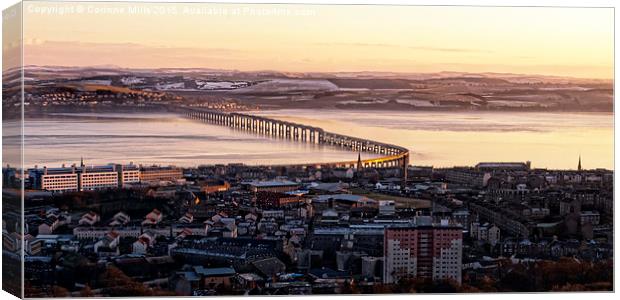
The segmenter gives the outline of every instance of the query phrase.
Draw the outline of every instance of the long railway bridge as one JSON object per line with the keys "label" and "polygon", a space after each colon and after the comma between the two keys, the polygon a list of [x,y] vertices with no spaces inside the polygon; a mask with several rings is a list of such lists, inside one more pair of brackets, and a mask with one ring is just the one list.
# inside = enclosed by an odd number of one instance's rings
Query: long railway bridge
{"label": "long railway bridge", "polygon": [[[232,112],[225,112],[199,108],[185,107],[181,109],[186,117],[207,123],[219,125],[278,138],[305,143],[332,146],[355,152],[360,152],[380,154],[380,157],[361,160],[361,168],[402,168],[402,176],[406,179],[409,160],[409,150],[403,147],[361,138],[343,135],[326,131],[321,128],[302,124],[247,114]],[[340,162],[324,162],[297,164],[297,166],[332,167],[357,167],[358,161],[342,161]]]}

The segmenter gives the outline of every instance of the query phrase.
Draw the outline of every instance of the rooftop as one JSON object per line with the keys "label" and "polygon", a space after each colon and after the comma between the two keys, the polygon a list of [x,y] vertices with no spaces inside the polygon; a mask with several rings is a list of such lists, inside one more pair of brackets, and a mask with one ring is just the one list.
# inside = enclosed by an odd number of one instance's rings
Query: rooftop
{"label": "rooftop", "polygon": [[193,268],[196,274],[207,277],[214,276],[231,276],[236,274],[236,271],[232,268],[225,268],[227,267],[219,268],[205,268],[201,266],[194,266]]}
{"label": "rooftop", "polygon": [[314,202],[326,202],[331,199],[336,200],[352,202],[370,201],[374,201],[376,200],[364,196],[349,194],[336,194],[332,195],[320,195],[314,198],[313,199]]}
{"label": "rooftop", "polygon": [[294,182],[286,180],[281,180],[283,181],[254,181],[246,183],[247,184],[254,187],[270,187],[289,186],[296,186],[299,184]]}

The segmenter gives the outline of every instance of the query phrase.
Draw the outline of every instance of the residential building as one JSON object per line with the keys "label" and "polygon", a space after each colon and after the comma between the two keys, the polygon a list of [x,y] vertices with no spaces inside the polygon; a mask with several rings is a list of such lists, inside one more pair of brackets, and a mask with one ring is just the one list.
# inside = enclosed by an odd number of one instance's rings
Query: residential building
{"label": "residential building", "polygon": [[483,172],[476,169],[468,168],[450,168],[452,169],[447,169],[443,172],[447,181],[452,183],[471,186],[480,188],[486,186],[488,181],[491,177],[491,173],[487,172]]}
{"label": "residential building", "polygon": [[385,216],[391,216],[395,215],[396,211],[396,206],[394,201],[392,200],[383,200],[379,201],[379,214]]}
{"label": "residential building", "polygon": [[458,225],[453,225],[443,220],[441,224],[432,224],[429,217],[416,217],[415,223],[393,225],[385,228],[384,239],[384,266],[383,283],[394,283],[401,279],[424,278],[434,280],[453,280],[461,284],[462,260],[462,227]]}
{"label": "residential building", "polygon": [[582,211],[580,214],[580,224],[584,225],[585,224],[598,225],[600,222],[600,215],[598,212],[594,211]]}
{"label": "residential building", "polygon": [[80,167],[72,166],[71,167],[51,168],[44,167],[41,169],[35,168],[28,171],[30,182],[33,188],[55,192],[65,192],[88,191],[113,188],[123,187],[128,184],[140,182],[140,170],[135,166],[130,164],[125,166],[118,164],[112,164],[101,166],[86,166],[82,164]]}
{"label": "residential building", "polygon": [[175,182],[184,178],[182,170],[183,169],[172,166],[163,167],[159,166],[150,166],[146,167],[140,167],[140,178],[141,182],[150,183],[155,183],[165,181]]}
{"label": "residential building", "polygon": [[78,174],[75,167],[65,168],[49,168],[45,167],[42,169],[37,168],[29,170],[29,179],[34,189],[45,190],[55,192],[74,192],[79,190],[78,181]]}
{"label": "residential building", "polygon": [[140,170],[138,166],[131,164],[123,166],[121,165],[117,165],[116,167],[120,174],[120,179],[119,185],[120,187],[124,187],[129,184],[138,183],[140,182]]}
{"label": "residential building", "polygon": [[476,165],[475,168],[482,171],[525,171],[529,170],[531,166],[531,162],[527,161],[528,162],[481,162]]}
{"label": "residential building", "polygon": [[259,192],[285,192],[294,191],[299,188],[299,184],[291,181],[285,180],[275,180],[271,181],[254,181],[246,183],[249,190],[256,193]]}
{"label": "residential building", "polygon": [[100,216],[94,212],[90,211],[92,212],[87,213],[82,216],[78,222],[79,225],[82,226],[92,226],[96,223],[100,221]]}
{"label": "residential building", "polygon": [[145,219],[142,223],[142,225],[153,225],[157,224],[161,222],[163,218],[163,214],[158,210],[157,209],[153,209],[152,211],[148,213],[145,217]]}

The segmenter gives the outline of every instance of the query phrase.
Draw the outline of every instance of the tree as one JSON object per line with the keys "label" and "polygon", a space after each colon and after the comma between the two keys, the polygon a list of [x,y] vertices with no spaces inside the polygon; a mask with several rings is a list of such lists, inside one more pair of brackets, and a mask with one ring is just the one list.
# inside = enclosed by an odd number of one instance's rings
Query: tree
{"label": "tree", "polygon": [[152,296],[152,291],[148,290],[143,284],[134,281],[120,270],[116,267],[110,266],[106,270],[100,277],[99,281],[103,287],[105,293],[111,296],[116,297],[139,296]]}
{"label": "tree", "polygon": [[68,290],[62,287],[58,286],[53,286],[51,290],[51,296],[54,297],[68,297],[69,295],[69,294]]}
{"label": "tree", "polygon": [[85,285],[85,286],[80,292],[80,297],[93,297],[94,295],[94,294],[91,289],[89,285]]}

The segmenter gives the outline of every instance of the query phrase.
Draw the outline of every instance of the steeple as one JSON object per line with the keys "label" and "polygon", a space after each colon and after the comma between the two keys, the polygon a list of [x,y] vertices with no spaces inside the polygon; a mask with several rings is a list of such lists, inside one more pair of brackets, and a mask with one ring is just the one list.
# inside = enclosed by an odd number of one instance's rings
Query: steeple
{"label": "steeple", "polygon": [[361,171],[362,167],[361,154],[361,152],[358,152],[357,168],[357,171]]}
{"label": "steeple", "polygon": [[578,171],[580,171],[582,170],[581,159],[581,155],[579,155],[578,168],[577,167]]}

